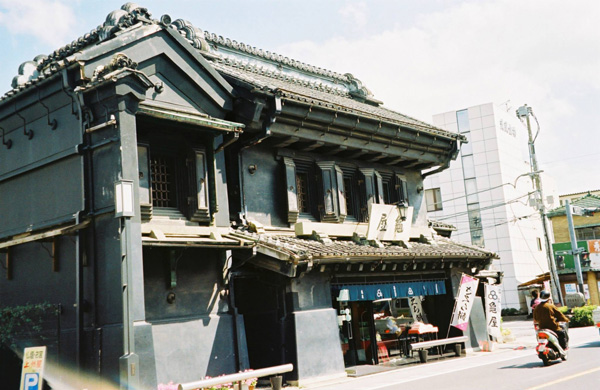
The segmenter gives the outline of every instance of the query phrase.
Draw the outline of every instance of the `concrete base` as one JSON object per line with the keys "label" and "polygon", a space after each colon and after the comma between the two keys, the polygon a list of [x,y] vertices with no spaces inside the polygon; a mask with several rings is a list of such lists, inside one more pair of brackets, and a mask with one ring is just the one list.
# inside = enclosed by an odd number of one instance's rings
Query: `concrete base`
{"label": "concrete base", "polygon": [[346,372],[342,372],[329,375],[323,375],[318,377],[310,378],[301,378],[298,380],[293,380],[286,382],[290,385],[296,387],[302,387],[311,385],[320,384],[324,385],[330,382],[337,382],[341,378],[345,378],[348,376]]}
{"label": "concrete base", "polygon": [[295,369],[297,373],[296,383],[301,386],[307,383],[346,376],[339,337],[335,309],[328,309],[307,310],[294,313],[294,321],[296,345],[296,360]]}

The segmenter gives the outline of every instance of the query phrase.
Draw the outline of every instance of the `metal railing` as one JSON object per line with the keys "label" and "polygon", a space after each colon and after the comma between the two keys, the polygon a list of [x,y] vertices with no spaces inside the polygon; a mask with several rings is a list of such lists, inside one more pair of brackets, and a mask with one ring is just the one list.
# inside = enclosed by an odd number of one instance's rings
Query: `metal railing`
{"label": "metal railing", "polygon": [[266,376],[289,372],[293,370],[293,364],[284,364],[286,365],[281,365],[248,371],[211,378],[201,380],[193,382],[184,383],[178,384],[178,390],[190,390],[206,388],[217,385],[220,385],[228,383],[238,383],[241,390],[242,381],[252,378],[258,378]]}

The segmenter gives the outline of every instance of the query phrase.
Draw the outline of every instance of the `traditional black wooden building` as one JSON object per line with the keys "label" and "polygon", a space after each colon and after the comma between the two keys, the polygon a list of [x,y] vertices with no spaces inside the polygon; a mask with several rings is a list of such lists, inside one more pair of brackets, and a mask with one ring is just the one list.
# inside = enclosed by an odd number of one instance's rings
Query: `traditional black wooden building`
{"label": "traditional black wooden building", "polygon": [[[145,8],[129,3],[108,15],[103,25],[51,54],[23,64],[13,82],[13,89],[0,98],[0,256],[7,276],[0,279],[0,302],[3,307],[43,301],[61,308],[56,320],[45,323],[43,340],[20,339],[20,344],[49,344],[51,361],[94,373],[101,378],[155,388],[159,383],[178,382],[291,362],[296,368],[286,379],[299,384],[345,375],[345,365],[377,363],[374,321],[361,321],[360,316],[373,317],[375,297],[398,303],[410,296],[428,295],[423,305],[430,321],[446,332],[461,271],[473,274],[488,268],[495,255],[479,248],[463,246],[436,235],[428,225],[422,192],[424,176],[446,168],[465,139],[386,108],[352,75],[335,73],[201,31],[185,20],[163,16],[156,21]],[[339,311],[349,312],[349,323],[366,323],[369,343],[348,342]],[[361,291],[368,296],[340,300],[341,291]],[[392,236],[381,235],[386,225]]]}

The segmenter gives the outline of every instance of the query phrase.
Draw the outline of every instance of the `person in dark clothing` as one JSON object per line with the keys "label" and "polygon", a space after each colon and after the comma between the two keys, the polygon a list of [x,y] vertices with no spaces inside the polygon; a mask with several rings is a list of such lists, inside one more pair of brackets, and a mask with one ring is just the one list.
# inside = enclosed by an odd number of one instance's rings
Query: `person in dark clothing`
{"label": "person in dark clothing", "polygon": [[568,347],[568,335],[567,330],[560,326],[559,322],[569,323],[569,319],[554,306],[550,298],[550,293],[544,290],[540,294],[540,303],[535,308],[533,312],[533,318],[535,323],[537,323],[540,329],[549,329],[557,334],[561,347],[566,350]]}
{"label": "person in dark clothing", "polygon": [[532,298],[530,302],[530,307],[532,308],[532,312],[534,310],[536,306],[540,303],[539,294],[538,290],[534,290],[531,292]]}

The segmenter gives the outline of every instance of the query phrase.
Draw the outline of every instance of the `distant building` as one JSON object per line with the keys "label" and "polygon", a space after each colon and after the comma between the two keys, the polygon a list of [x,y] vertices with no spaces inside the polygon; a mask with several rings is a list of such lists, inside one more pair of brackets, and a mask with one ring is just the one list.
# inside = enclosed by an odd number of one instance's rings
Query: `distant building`
{"label": "distant building", "polygon": [[[548,267],[543,228],[538,210],[535,208],[534,185],[528,174],[530,171],[527,130],[518,120],[513,110],[505,106],[489,103],[434,115],[433,124],[446,130],[459,133],[468,139],[468,143],[462,144],[459,157],[451,163],[450,168],[442,172],[428,177],[424,183],[428,214],[429,218],[456,226],[457,230],[452,233],[453,240],[478,245],[499,254],[500,258],[494,262],[494,266],[503,272],[503,307],[527,309],[527,297],[516,289],[518,285],[548,271]],[[543,175],[542,180],[548,207],[557,207],[553,181]]]}
{"label": "distant building", "polygon": [[[578,247],[585,251],[580,255],[580,261],[586,298],[590,300],[591,304],[600,305],[600,298],[598,280],[600,280],[600,197],[589,192],[577,198],[573,198],[569,200],[570,205],[587,210],[587,215],[573,215],[573,223]],[[551,222],[555,240],[553,247],[554,257],[557,265],[558,273],[563,295],[577,291],[577,280],[575,269],[574,256],[560,253],[571,249],[570,237],[565,205],[559,207],[549,211],[547,215]]]}
{"label": "distant building", "polygon": [[559,196],[560,206],[564,205],[565,201],[565,200],[569,200],[571,202],[574,200],[578,199],[588,194],[599,196],[600,196],[600,189],[598,190],[593,190],[581,192],[565,194]]}

